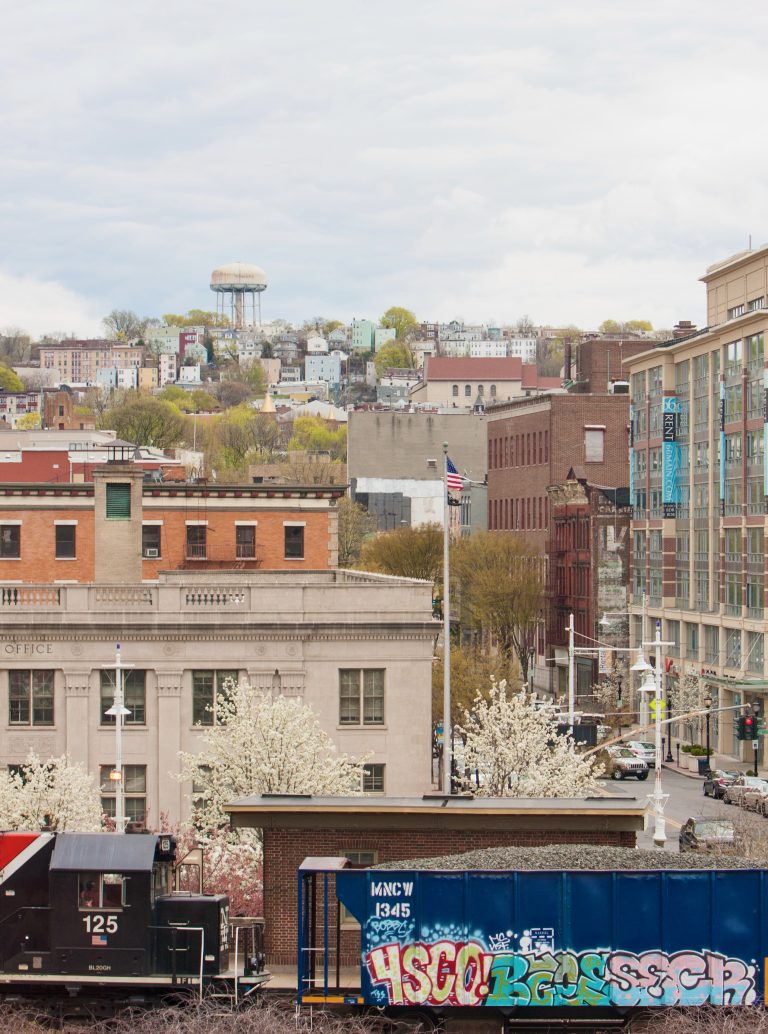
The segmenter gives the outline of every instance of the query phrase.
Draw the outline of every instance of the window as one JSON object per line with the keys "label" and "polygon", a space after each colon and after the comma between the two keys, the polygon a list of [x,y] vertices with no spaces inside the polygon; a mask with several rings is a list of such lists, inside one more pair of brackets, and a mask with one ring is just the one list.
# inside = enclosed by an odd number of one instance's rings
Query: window
{"label": "window", "polygon": [[21,529],[20,525],[14,525],[4,524],[0,526],[0,559],[18,559],[20,556],[20,533]]}
{"label": "window", "polygon": [[685,623],[686,639],[686,655],[689,659],[698,660],[699,650],[699,625],[692,623]]}
{"label": "window", "polygon": [[226,681],[230,679],[237,683],[239,675],[237,670],[199,670],[192,672],[192,719],[194,724],[207,725],[213,725],[215,704],[217,696],[223,693]]}
{"label": "window", "polygon": [[452,387],[452,396],[454,397],[458,397],[459,395],[459,388],[458,384],[454,384]]}
{"label": "window", "polygon": [[157,524],[144,524],[142,527],[142,556],[145,558],[158,558],[161,554],[161,525]]}
{"label": "window", "polygon": [[340,669],[339,674],[340,702],[339,725],[384,725],[384,669]]}
{"label": "window", "polygon": [[495,398],[497,393],[497,389],[495,384],[491,384],[490,387],[490,397]]}
{"label": "window", "polygon": [[680,657],[680,622],[676,620],[667,620],[667,637],[669,644],[667,648],[667,652],[669,656]]}
{"label": "window", "polygon": [[726,655],[725,666],[731,668],[740,668],[741,664],[741,629],[726,629]]}
{"label": "window", "polygon": [[186,555],[188,559],[206,559],[207,549],[207,527],[204,525],[186,525]]}
{"label": "window", "polygon": [[304,525],[284,525],[285,551],[285,559],[304,559]]}
{"label": "window", "polygon": [[54,672],[49,670],[10,670],[9,675],[9,724],[16,725],[50,726],[54,725]]}
{"label": "window", "polygon": [[484,394],[484,385],[480,384],[479,386],[478,384],[478,396],[483,398]]}
{"label": "window", "polygon": [[466,384],[464,388],[464,393],[465,397],[471,397],[471,385],[467,384]]}
{"label": "window", "polygon": [[[146,765],[123,765],[122,769],[123,779],[125,815],[129,821],[144,824],[146,820]],[[115,783],[110,777],[113,765],[100,765],[101,804],[104,814],[113,818],[116,812]]]}
{"label": "window", "polygon": [[763,295],[759,297],[748,301],[747,306],[748,311],[755,311],[761,309],[765,307],[765,299]]}
{"label": "window", "polygon": [[106,518],[124,520],[130,519],[131,513],[131,485],[122,483],[108,483],[106,486]]}
{"label": "window", "polygon": [[[80,872],[78,882],[78,906],[80,910],[121,910],[125,904],[125,880],[123,874],[92,872]],[[110,917],[99,917],[87,918],[86,931],[96,933],[113,933],[118,927],[110,928]]]}
{"label": "window", "polygon": [[76,524],[55,524],[55,553],[56,559],[74,559],[76,556]]}
{"label": "window", "polygon": [[[123,716],[124,725],[146,725],[146,702],[145,679],[146,674],[145,670],[130,669],[123,672],[123,693],[124,705],[131,713]],[[110,670],[101,670],[100,675],[100,725],[114,725],[116,716],[105,714],[114,704],[115,674]]]}
{"label": "window", "polygon": [[256,555],[255,535],[256,529],[254,525],[238,525],[236,528],[236,559],[254,559]]}
{"label": "window", "polygon": [[745,304],[741,304],[736,306],[732,307],[727,310],[727,318],[730,319],[736,318],[744,314],[745,310]]}
{"label": "window", "polygon": [[375,763],[370,764],[366,764],[363,769],[362,786],[364,793],[377,794],[383,794],[385,791],[385,764]]}
{"label": "window", "polygon": [[705,662],[712,664],[719,664],[720,660],[719,639],[719,628],[716,626],[705,626]]}

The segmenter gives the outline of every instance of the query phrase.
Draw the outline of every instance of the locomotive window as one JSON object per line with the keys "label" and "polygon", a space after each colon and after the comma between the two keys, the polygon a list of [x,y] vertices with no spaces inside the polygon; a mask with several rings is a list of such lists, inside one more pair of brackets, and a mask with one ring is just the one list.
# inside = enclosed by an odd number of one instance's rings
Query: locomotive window
{"label": "locomotive window", "polygon": [[113,874],[87,872],[80,873],[78,882],[79,892],[79,909],[84,910],[97,910],[101,909],[118,910],[122,909],[125,903],[124,897],[125,879],[122,874]]}

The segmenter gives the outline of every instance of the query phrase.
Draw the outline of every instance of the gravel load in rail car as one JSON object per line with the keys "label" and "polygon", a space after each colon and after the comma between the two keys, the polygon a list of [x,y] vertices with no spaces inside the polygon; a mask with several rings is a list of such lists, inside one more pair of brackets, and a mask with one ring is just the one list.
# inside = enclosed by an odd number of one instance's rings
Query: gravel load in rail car
{"label": "gravel load in rail car", "polygon": [[728,854],[672,854],[657,850],[640,850],[629,848],[571,844],[534,847],[493,847],[457,854],[436,857],[381,863],[371,868],[380,870],[491,871],[532,871],[573,870],[594,871],[633,870],[702,870],[753,869],[761,867],[755,860]]}

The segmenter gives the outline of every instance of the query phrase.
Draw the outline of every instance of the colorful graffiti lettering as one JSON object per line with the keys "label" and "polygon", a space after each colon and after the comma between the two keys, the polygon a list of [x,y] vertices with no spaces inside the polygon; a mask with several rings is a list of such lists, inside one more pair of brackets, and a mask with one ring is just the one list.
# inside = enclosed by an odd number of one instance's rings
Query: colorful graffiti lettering
{"label": "colorful graffiti lettering", "polygon": [[476,941],[460,942],[444,940],[431,944],[415,943],[404,945],[393,943],[373,949],[367,956],[367,967],[373,982],[387,984],[389,1005],[420,1004],[475,1006],[483,1004],[489,993],[488,979],[493,956],[484,951],[483,946]]}
{"label": "colorful graffiti lettering", "polygon": [[538,951],[534,953],[488,952],[478,940],[458,941],[444,939],[433,943],[387,944],[367,952],[366,964],[372,983],[385,986],[388,1004],[496,1006],[603,1006],[636,1007],[683,1005],[748,1005],[756,1001],[755,966],[712,952],[687,951],[670,954],[654,950],[639,954],[622,951]]}

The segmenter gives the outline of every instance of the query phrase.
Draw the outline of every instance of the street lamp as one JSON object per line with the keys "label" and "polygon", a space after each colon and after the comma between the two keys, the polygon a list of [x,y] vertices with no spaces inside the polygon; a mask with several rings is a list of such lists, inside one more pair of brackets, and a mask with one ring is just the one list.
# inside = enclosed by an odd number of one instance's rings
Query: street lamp
{"label": "street lamp", "polygon": [[120,643],[116,644],[115,679],[113,705],[104,713],[115,718],[115,753],[116,757],[114,769],[110,772],[109,777],[115,784],[115,824],[117,833],[125,833],[126,824],[122,754],[122,730],[124,718],[132,713],[124,706],[123,681],[123,670],[133,665],[124,665],[121,660]]}
{"label": "street lamp", "polygon": [[708,693],[703,702],[706,709],[705,721],[706,723],[706,745],[707,767],[707,774],[711,775],[710,752],[710,726],[711,708],[713,700],[710,694]]}
{"label": "street lamp", "polygon": [[759,732],[760,722],[759,718],[760,714],[760,706],[759,702],[755,701],[752,706],[754,718],[754,737],[753,741],[754,753],[754,771],[756,778],[758,775],[759,749]]}
{"label": "street lamp", "polygon": [[664,810],[669,795],[662,792],[661,774],[662,762],[661,727],[661,718],[664,705],[661,694],[662,673],[661,668],[661,647],[673,644],[661,641],[661,622],[657,621],[654,641],[642,643],[646,646],[654,646],[654,668],[646,672],[645,681],[639,688],[641,693],[654,692],[655,757],[654,769],[655,773],[654,794],[648,796],[654,807],[654,828],[653,839],[655,846],[663,848],[666,841]]}

